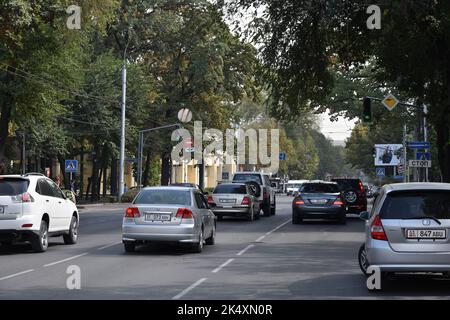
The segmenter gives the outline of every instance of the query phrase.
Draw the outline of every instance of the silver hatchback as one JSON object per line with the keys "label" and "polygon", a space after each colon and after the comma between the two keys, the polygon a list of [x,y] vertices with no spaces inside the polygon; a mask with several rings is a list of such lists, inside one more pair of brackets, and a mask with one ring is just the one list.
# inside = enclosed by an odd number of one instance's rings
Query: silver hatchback
{"label": "silver hatchback", "polygon": [[184,187],[172,187],[150,187],[142,189],[133,201],[131,206],[127,208],[123,219],[122,232],[122,239],[124,246],[126,252],[134,252],[137,244],[142,244],[150,242],[170,242],[180,244],[185,244],[191,246],[194,252],[201,252],[203,248],[204,243],[211,245],[215,244],[216,226],[216,217],[210,209],[204,195],[194,188]]}
{"label": "silver hatchback", "polygon": [[412,273],[421,272],[442,273],[447,276],[450,271],[450,184],[438,183],[401,183],[383,186],[373,206],[371,213],[365,212],[361,213],[361,218],[366,220],[366,238],[365,243],[359,250],[359,263],[362,271],[366,273],[367,268],[372,265],[379,267],[383,276],[387,273]]}

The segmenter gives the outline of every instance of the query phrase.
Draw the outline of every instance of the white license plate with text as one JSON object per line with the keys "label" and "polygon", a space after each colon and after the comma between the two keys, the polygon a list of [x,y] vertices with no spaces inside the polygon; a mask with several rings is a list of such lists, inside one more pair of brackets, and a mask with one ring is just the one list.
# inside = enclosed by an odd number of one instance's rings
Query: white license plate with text
{"label": "white license plate with text", "polygon": [[439,230],[433,229],[435,230],[429,229],[408,229],[407,228],[406,233],[408,239],[446,239],[446,230]]}

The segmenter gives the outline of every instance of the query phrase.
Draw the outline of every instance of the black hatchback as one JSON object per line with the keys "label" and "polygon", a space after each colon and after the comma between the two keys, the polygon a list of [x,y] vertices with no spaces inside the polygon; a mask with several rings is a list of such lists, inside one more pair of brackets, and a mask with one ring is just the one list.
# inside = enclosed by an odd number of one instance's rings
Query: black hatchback
{"label": "black hatchback", "polygon": [[322,181],[313,181],[305,183],[300,187],[298,195],[294,199],[292,205],[292,223],[297,224],[302,223],[304,219],[329,219],[338,220],[341,224],[346,224],[346,214],[345,205],[341,197],[340,189],[337,183]]}

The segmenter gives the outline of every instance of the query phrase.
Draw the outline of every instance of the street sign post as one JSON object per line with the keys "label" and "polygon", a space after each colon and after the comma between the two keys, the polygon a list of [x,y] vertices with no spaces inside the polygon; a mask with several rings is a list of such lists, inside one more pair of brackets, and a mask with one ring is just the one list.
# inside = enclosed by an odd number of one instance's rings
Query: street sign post
{"label": "street sign post", "polygon": [[384,106],[390,111],[391,111],[396,107],[399,102],[397,98],[391,94],[389,94],[381,101]]}
{"label": "street sign post", "polygon": [[409,160],[409,167],[422,168],[430,168],[431,166],[431,161],[429,160]]}
{"label": "street sign post", "polygon": [[408,147],[412,149],[430,149],[430,142],[426,142],[414,141],[408,143]]}
{"label": "street sign post", "polygon": [[383,167],[379,168],[376,168],[376,175],[379,177],[384,177],[385,175],[385,168]]}

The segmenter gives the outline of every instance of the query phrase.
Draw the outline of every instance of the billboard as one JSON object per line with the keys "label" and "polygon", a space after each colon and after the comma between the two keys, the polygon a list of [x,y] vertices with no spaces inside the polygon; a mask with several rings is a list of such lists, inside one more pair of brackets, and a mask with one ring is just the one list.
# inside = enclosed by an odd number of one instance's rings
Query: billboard
{"label": "billboard", "polygon": [[375,159],[375,166],[397,166],[403,162],[403,144],[376,144],[375,147],[376,152]]}

